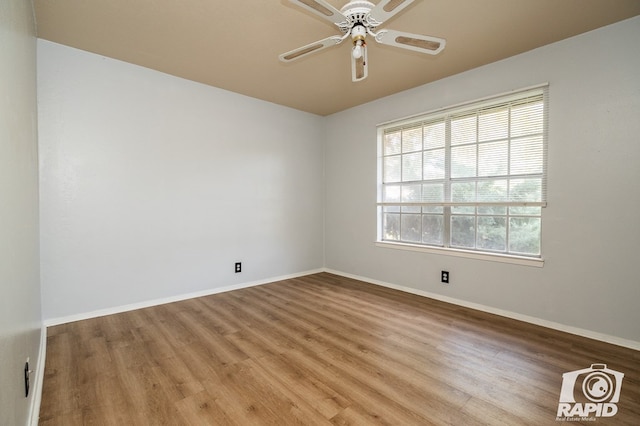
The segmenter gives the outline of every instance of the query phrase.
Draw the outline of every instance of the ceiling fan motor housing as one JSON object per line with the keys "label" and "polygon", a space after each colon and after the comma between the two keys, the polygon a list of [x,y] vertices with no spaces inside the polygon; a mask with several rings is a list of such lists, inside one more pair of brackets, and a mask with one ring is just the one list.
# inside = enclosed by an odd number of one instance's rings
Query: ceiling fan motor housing
{"label": "ceiling fan motor housing", "polygon": [[372,2],[366,1],[351,1],[341,8],[340,12],[348,19],[344,26],[340,26],[342,31],[346,33],[358,26],[364,26],[373,29],[373,27],[366,18],[369,13],[375,6]]}

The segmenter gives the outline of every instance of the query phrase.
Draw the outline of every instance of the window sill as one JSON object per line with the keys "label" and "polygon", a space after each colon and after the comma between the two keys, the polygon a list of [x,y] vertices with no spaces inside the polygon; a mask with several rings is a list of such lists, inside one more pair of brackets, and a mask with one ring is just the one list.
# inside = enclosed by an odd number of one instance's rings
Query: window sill
{"label": "window sill", "polygon": [[431,247],[404,243],[384,242],[379,241],[374,244],[382,248],[403,250],[450,256],[459,257],[487,261],[513,264],[540,268],[544,266],[544,259],[501,254],[496,253],[478,252],[473,251],[449,248]]}

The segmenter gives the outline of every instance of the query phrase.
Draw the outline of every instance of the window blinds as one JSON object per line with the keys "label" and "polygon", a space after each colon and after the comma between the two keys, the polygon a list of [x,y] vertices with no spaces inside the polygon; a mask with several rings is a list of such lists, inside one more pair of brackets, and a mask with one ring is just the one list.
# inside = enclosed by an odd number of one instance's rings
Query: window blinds
{"label": "window blinds", "polygon": [[547,86],[435,112],[382,127],[381,156],[382,178],[379,205],[386,206],[482,206],[486,205],[521,206],[546,206],[547,110]]}

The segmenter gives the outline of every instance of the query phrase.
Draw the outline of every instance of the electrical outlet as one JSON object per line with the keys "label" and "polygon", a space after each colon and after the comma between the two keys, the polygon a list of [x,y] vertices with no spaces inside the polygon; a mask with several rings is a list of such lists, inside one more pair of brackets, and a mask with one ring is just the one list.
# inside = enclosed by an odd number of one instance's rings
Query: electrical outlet
{"label": "electrical outlet", "polygon": [[27,358],[24,368],[24,372],[25,390],[25,397],[28,397],[30,389],[30,375],[31,371],[29,367],[29,358]]}
{"label": "electrical outlet", "polygon": [[448,285],[449,281],[450,275],[448,271],[441,271],[441,282],[443,283],[447,283]]}
{"label": "electrical outlet", "polygon": [[242,271],[242,267],[241,262],[236,262],[235,265],[235,273],[240,273]]}

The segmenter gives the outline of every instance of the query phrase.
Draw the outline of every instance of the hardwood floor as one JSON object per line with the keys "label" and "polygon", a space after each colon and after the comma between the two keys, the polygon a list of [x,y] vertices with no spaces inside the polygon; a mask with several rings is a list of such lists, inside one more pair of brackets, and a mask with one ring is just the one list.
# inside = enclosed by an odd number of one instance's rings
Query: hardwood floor
{"label": "hardwood floor", "polygon": [[322,273],[245,289],[48,328],[46,367],[40,415],[40,425],[342,425],[352,424],[423,425],[536,425],[555,424],[563,373],[587,368],[596,363],[606,363],[609,368],[625,374],[616,413],[613,417],[595,417],[595,424],[640,424],[640,352],[328,274]]}

